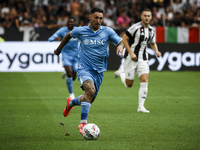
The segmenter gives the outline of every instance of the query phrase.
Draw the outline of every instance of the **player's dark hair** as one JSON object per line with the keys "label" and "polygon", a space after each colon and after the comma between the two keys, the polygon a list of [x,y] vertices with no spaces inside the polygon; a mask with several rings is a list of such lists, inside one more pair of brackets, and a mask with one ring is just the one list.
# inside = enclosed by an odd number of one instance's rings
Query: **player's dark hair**
{"label": "player's dark hair", "polygon": [[91,10],[91,14],[95,13],[96,12],[103,13],[103,10],[99,8],[96,7]]}
{"label": "player's dark hair", "polygon": [[71,16],[67,19],[73,19],[75,22],[75,18]]}
{"label": "player's dark hair", "polygon": [[150,12],[152,11],[148,8],[144,8],[146,9],[143,9],[142,14],[144,11],[148,11]]}

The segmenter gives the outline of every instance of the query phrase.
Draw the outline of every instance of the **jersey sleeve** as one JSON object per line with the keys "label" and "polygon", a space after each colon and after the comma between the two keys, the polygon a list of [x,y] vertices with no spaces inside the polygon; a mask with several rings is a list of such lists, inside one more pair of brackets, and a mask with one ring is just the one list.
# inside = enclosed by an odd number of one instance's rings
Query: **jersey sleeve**
{"label": "jersey sleeve", "polygon": [[63,38],[62,34],[61,34],[63,30],[63,28],[61,28],[57,30],[52,36],[48,38],[48,41],[52,42],[53,41],[58,37],[59,37]]}
{"label": "jersey sleeve", "polygon": [[129,38],[133,37],[134,32],[135,34],[136,29],[135,25],[133,25],[127,29],[126,34]]}
{"label": "jersey sleeve", "polygon": [[80,29],[81,28],[78,27],[74,28],[71,32],[72,39],[73,38],[78,38],[79,37]]}
{"label": "jersey sleeve", "polygon": [[107,27],[109,34],[109,38],[111,39],[109,39],[114,45],[118,45],[122,40],[123,39],[119,36],[118,35],[113,29],[108,27],[108,29]]}
{"label": "jersey sleeve", "polygon": [[152,30],[152,35],[150,43],[155,43],[156,41],[156,36],[155,38],[156,34],[155,36],[155,30]]}

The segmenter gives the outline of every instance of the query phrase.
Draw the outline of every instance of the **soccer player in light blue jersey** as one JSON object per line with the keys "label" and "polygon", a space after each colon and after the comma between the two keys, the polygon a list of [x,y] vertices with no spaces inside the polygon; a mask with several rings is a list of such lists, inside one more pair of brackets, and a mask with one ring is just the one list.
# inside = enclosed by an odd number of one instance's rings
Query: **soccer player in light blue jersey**
{"label": "soccer player in light blue jersey", "polygon": [[[69,43],[64,46],[62,50],[62,56],[63,66],[64,66],[67,77],[66,78],[66,84],[68,89],[69,95],[73,100],[75,97],[73,90],[73,82],[76,78],[77,66],[79,65],[77,64],[78,58],[78,50],[79,40],[76,38],[72,38],[69,42]],[[75,28],[77,28],[73,25],[75,24],[75,20],[73,17],[69,17],[68,22],[66,27],[63,27],[58,30],[50,37],[49,37],[48,41],[53,42],[51,41],[56,41],[60,40],[69,32]]]}
{"label": "soccer player in light blue jersey", "polygon": [[58,47],[54,52],[58,56],[66,43],[68,43],[71,38],[78,38],[80,42],[80,56],[78,68],[77,73],[78,78],[82,88],[84,91],[84,95],[79,96],[73,100],[70,98],[67,99],[67,105],[62,114],[66,117],[71,112],[69,111],[74,107],[72,106],[81,105],[81,121],[78,127],[80,134],[82,134],[82,129],[87,123],[87,117],[92,103],[95,99],[97,95],[101,85],[103,77],[103,72],[107,70],[107,59],[109,55],[109,43],[111,42],[117,46],[116,53],[118,54],[119,52],[123,53],[123,46],[122,39],[114,30],[109,27],[101,26],[103,19],[103,10],[98,8],[93,8],[90,15],[89,20],[90,18],[90,23],[88,26],[80,27],[75,28],[65,36]]}

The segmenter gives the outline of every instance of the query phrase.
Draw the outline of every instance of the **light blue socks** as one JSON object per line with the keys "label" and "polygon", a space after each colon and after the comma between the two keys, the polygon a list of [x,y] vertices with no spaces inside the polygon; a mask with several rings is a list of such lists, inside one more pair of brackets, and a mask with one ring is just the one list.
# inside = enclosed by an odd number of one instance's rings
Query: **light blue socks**
{"label": "light blue socks", "polygon": [[85,123],[83,122],[87,123],[87,118],[89,111],[91,107],[91,103],[87,102],[85,102],[85,101],[81,103],[81,122],[79,123]]}
{"label": "light blue socks", "polygon": [[71,94],[73,93],[73,81],[72,77],[68,78],[67,76],[66,81],[67,87],[70,95]]}

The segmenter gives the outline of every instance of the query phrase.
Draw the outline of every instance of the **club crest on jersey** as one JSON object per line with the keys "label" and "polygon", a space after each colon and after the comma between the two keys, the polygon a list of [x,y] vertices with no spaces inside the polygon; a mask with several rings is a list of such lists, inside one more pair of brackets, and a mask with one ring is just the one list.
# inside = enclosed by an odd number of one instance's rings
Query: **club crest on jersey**
{"label": "club crest on jersey", "polygon": [[99,34],[101,35],[100,36],[103,38],[107,35],[103,32]]}
{"label": "club crest on jersey", "polygon": [[83,41],[84,45],[88,45],[89,44],[89,40],[87,39],[86,39]]}

